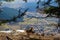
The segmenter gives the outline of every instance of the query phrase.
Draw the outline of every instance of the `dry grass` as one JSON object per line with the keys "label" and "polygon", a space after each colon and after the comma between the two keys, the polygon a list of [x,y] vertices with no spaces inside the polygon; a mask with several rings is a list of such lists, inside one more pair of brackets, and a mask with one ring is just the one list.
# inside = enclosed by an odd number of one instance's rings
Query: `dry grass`
{"label": "dry grass", "polygon": [[49,36],[45,36],[37,35],[36,33],[32,34],[30,32],[30,35],[27,35],[27,33],[15,33],[18,35],[12,34],[8,33],[10,34],[6,33],[0,33],[0,40],[60,40],[60,37]]}

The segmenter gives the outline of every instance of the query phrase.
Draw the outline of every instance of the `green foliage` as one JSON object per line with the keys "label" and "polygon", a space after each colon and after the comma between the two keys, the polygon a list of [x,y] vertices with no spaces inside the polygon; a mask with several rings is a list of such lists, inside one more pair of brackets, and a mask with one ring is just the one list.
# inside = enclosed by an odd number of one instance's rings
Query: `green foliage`
{"label": "green foliage", "polygon": [[[55,0],[56,3],[58,3],[58,6],[57,7],[49,5],[50,4],[51,0],[49,2],[47,1],[47,3],[45,5],[48,5],[49,6],[49,8],[46,7],[44,10],[45,13],[49,14],[49,15],[47,15],[47,17],[51,16],[51,14],[53,14],[56,15],[57,18],[59,18],[59,20],[58,20],[58,25],[57,28],[60,27],[60,0]],[[48,4],[47,4],[48,3]]]}
{"label": "green foliage", "polygon": [[[48,1],[44,4],[49,6],[50,7],[46,7],[44,10],[44,12],[50,15],[50,14],[54,14],[55,15],[60,16],[60,5],[59,0],[55,0],[56,3],[57,1],[58,5],[57,7],[49,5],[52,0]],[[47,3],[48,3],[48,4],[47,5]]]}
{"label": "green foliage", "polygon": [[45,9],[44,11],[47,13],[52,13],[53,15],[56,11],[57,12],[58,7],[50,6],[50,7]]}

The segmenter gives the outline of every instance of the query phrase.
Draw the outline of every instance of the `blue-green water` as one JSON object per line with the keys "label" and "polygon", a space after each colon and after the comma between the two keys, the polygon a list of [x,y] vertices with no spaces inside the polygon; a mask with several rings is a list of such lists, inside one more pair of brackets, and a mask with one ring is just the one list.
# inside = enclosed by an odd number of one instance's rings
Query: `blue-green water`
{"label": "blue-green water", "polygon": [[[1,11],[0,18],[1,19],[9,19],[13,18],[13,17],[18,15],[18,11],[21,7],[22,9],[21,8],[22,12],[26,9],[29,8],[28,12],[36,12],[36,8],[37,4],[36,3],[37,1],[36,0],[30,1],[29,0],[26,4],[23,0],[17,0],[10,2],[8,2],[1,0],[0,1],[2,1],[2,6],[1,7],[3,11],[2,13]],[[43,4],[42,6],[43,2],[40,2],[40,8],[43,8]],[[55,3],[51,4],[57,6],[57,4]]]}

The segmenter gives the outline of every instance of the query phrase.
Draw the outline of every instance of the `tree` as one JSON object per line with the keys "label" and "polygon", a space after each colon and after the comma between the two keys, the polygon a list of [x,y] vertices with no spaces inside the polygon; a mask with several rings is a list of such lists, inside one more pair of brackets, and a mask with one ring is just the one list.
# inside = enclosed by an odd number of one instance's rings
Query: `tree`
{"label": "tree", "polygon": [[49,0],[45,3],[44,4],[44,5],[48,5],[49,7],[50,8],[46,8],[45,7],[44,12],[48,14],[47,17],[49,17],[53,15],[57,15],[54,17],[57,17],[59,20],[58,19],[58,24],[57,29],[60,28],[60,4],[60,0],[55,0],[55,2],[59,4],[58,5],[57,7],[49,5],[51,4],[49,3],[53,0]]}
{"label": "tree", "polygon": [[[44,13],[49,14],[45,17],[57,17],[59,20],[58,19],[58,24],[57,29],[60,28],[60,4],[60,0],[54,0],[54,2],[55,2],[59,5],[57,7],[52,5],[50,5],[52,0],[47,0],[47,2],[45,2],[45,0],[44,1],[44,5],[43,3],[44,8],[43,9]],[[37,4],[38,4],[36,8],[40,10],[39,5],[40,2],[38,0]],[[56,16],[54,16],[54,15],[55,15]]]}

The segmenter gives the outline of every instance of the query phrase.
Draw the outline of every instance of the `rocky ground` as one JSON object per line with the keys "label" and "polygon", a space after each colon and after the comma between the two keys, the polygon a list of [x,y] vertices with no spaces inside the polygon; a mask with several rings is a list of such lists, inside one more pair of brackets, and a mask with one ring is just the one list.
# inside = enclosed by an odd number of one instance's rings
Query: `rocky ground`
{"label": "rocky ground", "polygon": [[[6,23],[7,24],[2,24],[0,27],[0,31],[2,30],[6,30],[11,29],[9,30],[14,29],[24,29],[22,30],[27,29],[30,27],[33,27],[36,33],[31,34],[33,33],[27,34],[26,32],[22,33],[21,32],[9,33],[4,33],[0,32],[0,36],[0,40],[60,40],[60,35],[59,37],[60,33],[59,35],[57,31],[59,29],[56,29],[58,19],[56,18],[50,18],[52,17],[46,18],[42,18],[37,16],[37,17],[36,19],[34,15],[34,17],[32,16],[27,16],[29,17],[25,16],[24,17],[24,21],[22,22],[16,22],[18,23],[11,22],[10,24]],[[38,33],[39,33],[40,31],[40,34],[35,34]],[[33,15],[33,14],[34,13],[30,14]],[[27,15],[28,15],[28,14],[27,13]],[[43,32],[44,32],[44,33],[43,34]]]}
{"label": "rocky ground", "polygon": [[[0,32],[0,40],[60,40],[60,36],[52,35],[46,35],[46,36],[42,34],[33,33],[29,33],[29,34],[25,32],[20,32],[10,33],[6,33]],[[59,35],[60,35],[60,34],[59,33]]]}

